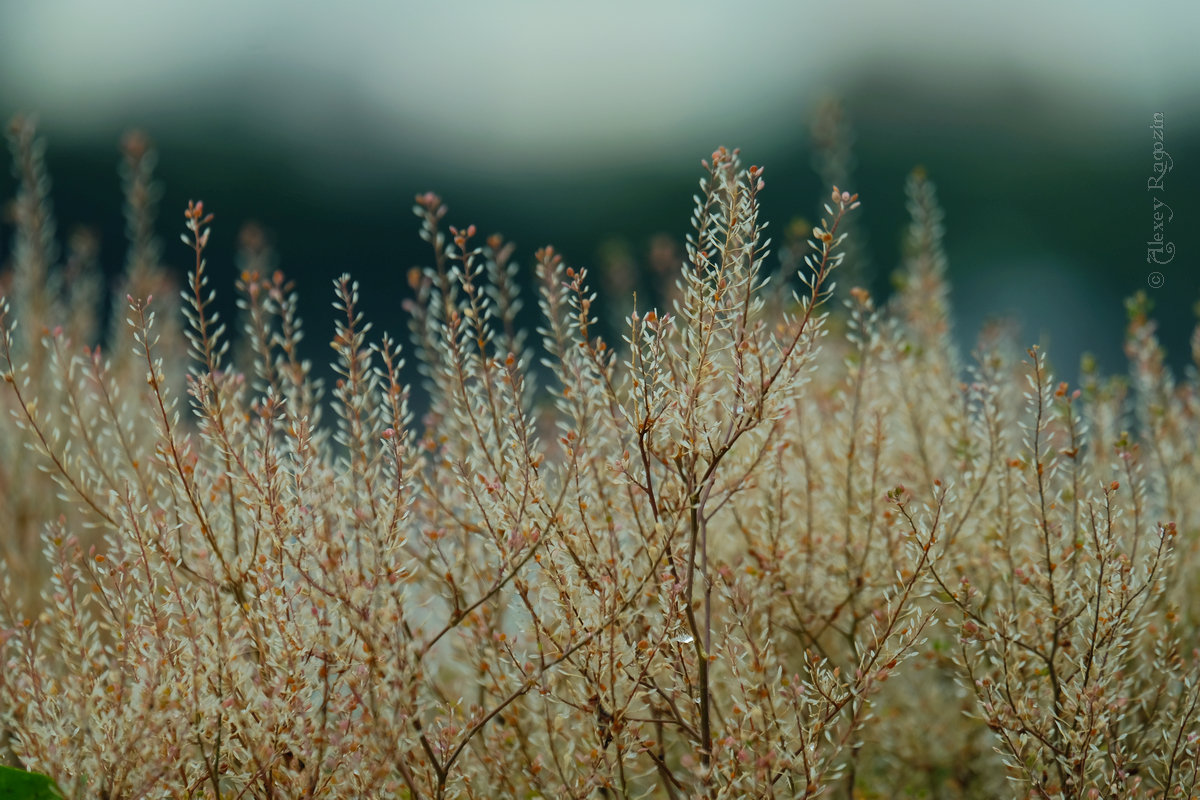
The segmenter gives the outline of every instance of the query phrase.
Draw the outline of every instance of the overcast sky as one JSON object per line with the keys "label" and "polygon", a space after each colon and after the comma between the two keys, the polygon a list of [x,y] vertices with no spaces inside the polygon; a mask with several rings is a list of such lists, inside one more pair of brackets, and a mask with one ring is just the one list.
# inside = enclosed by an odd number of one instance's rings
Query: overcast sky
{"label": "overcast sky", "polygon": [[55,138],[123,125],[146,114],[184,126],[225,114],[279,146],[313,151],[348,145],[373,151],[418,146],[435,159],[481,167],[498,159],[551,166],[560,159],[601,163],[632,143],[648,163],[685,143],[718,141],[775,118],[798,116],[805,104],[866,70],[882,71],[959,93],[997,73],[1019,77],[1093,115],[1096,127],[1127,122],[1121,110],[1171,107],[1176,119],[1196,112],[1200,72],[1200,3],[1014,0],[1001,3],[939,2],[651,2],[354,2],[318,4],[224,0],[185,4],[160,0],[57,0],[50,2],[5,2],[0,10],[0,101],[6,109],[35,108]]}

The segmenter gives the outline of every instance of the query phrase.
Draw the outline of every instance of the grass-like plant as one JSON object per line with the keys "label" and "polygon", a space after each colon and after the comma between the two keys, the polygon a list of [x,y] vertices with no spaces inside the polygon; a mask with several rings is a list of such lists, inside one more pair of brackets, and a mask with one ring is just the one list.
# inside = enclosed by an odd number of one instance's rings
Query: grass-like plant
{"label": "grass-like plant", "polygon": [[1195,671],[1196,381],[1173,383],[1142,308],[1131,316],[1132,385],[1091,378],[1081,391],[1053,382],[1044,354],[985,338],[969,367],[951,344],[940,209],[923,173],[909,178],[911,228],[900,290],[882,309],[863,288],[833,294],[847,220],[859,198],[834,187],[802,263],[775,275],[760,209],[764,170],[721,148],[706,160],[672,309],[628,308],[621,344],[600,338],[588,273],[547,247],[536,252],[540,347],[518,325],[520,273],[505,240],[445,224],[446,206],[427,193],[413,207],[432,263],[413,272],[407,314],[430,411],[414,420],[399,342],[363,321],[351,277],[335,280],[334,383],[327,396],[301,351],[295,291],[250,242],[239,282],[237,336],[215,314],[205,259],[212,217],[201,203],[188,204],[184,239],[194,261],[178,301],[154,234],[153,153],[141,137],[127,140],[123,170],[131,247],[112,330],[97,331],[99,284],[75,252],[60,267],[39,141],[22,120],[11,129],[19,187],[14,264],[5,288],[0,359],[12,421],[0,428],[4,566],[0,622],[0,750],[17,765],[51,775],[68,798],[216,797],[754,797],[875,796],[1188,797],[1195,792],[1199,701]]}

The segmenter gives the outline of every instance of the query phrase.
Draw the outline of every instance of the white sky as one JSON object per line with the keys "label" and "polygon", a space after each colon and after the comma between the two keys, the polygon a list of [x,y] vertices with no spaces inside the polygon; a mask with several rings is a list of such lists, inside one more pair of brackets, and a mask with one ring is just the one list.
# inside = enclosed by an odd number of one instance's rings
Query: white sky
{"label": "white sky", "polygon": [[733,123],[748,127],[810,101],[866,65],[889,64],[924,81],[962,88],[994,71],[1010,71],[1084,105],[1146,107],[1195,100],[1200,81],[1200,2],[1119,3],[1108,0],[1049,2],[1045,0],[803,3],[783,0],[735,3],[532,0],[525,2],[302,2],[222,0],[186,4],[169,0],[9,0],[0,11],[0,105],[36,109],[47,126],[84,134],[98,126],[125,125],[146,109],[184,125],[211,111],[213,100],[275,141],[298,147],[337,145],[349,130],[369,130],[373,147],[401,140],[455,160],[578,158],[581,152],[598,161],[632,140],[648,161],[676,146],[683,135],[710,143]]}

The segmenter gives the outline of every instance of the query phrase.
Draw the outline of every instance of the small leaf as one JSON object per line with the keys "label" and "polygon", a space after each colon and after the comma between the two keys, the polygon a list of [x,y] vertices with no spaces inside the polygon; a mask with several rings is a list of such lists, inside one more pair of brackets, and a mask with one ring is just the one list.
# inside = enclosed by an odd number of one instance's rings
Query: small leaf
{"label": "small leaf", "polygon": [[0,797],[13,800],[60,800],[63,796],[51,778],[44,775],[3,766],[0,766]]}

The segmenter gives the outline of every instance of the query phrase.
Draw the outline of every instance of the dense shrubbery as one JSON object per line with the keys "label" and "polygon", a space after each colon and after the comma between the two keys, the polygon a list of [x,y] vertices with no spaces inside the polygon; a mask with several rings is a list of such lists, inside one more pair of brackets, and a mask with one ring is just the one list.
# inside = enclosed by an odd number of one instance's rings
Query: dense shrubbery
{"label": "dense shrubbery", "polygon": [[51,774],[68,797],[771,797],[846,796],[1191,797],[1196,787],[1199,694],[1196,681],[1197,385],[1170,377],[1142,305],[1130,306],[1131,380],[1057,384],[1043,355],[987,333],[967,362],[950,342],[940,214],[931,184],[916,172],[907,186],[912,220],[900,289],[882,309],[862,288],[831,294],[854,195],[834,189],[797,276],[773,276],[759,204],[764,172],[722,148],[707,161],[672,310],[632,309],[622,345],[596,336],[596,304],[586,273],[546,247],[534,257],[543,321],[539,348],[518,327],[517,267],[504,240],[445,225],[442,201],[426,194],[414,206],[434,263],[414,273],[410,322],[431,410],[414,422],[396,339],[368,334],[350,277],[336,281],[335,382],[327,399],[301,354],[293,288],[252,246],[239,283],[239,337],[216,319],[204,259],[210,218],[199,202],[187,208],[185,240],[196,258],[179,304],[154,236],[153,156],[141,138],[127,140],[123,167],[131,247],[111,331],[96,329],[102,287],[78,246],[59,264],[39,144],[27,122],[11,130],[17,168],[16,245],[3,303],[7,423],[0,429],[4,580],[0,617],[0,752],[18,766]]}

